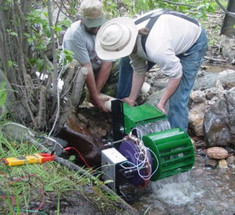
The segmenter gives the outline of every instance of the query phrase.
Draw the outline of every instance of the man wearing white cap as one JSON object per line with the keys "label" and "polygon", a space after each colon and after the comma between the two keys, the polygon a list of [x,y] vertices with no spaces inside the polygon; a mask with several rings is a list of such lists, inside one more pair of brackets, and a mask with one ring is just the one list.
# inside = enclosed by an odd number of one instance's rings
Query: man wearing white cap
{"label": "man wearing white cap", "polygon": [[98,31],[101,25],[105,23],[106,19],[103,11],[103,7],[102,3],[98,0],[83,0],[80,6],[80,13],[82,19],[72,24],[67,30],[64,36],[63,41],[63,48],[72,51],[74,54],[74,58],[80,63],[82,67],[86,67],[88,70],[88,74],[86,80],[86,84],[88,88],[90,95],[91,102],[96,106],[103,111],[107,112],[108,111],[104,104],[104,99],[100,97],[100,93],[107,81],[110,75],[112,67],[112,61],[104,61],[99,58],[96,53],[95,48],[95,38]]}
{"label": "man wearing white cap", "polygon": [[[145,78],[145,74],[152,65],[158,64],[162,72],[169,77],[168,83],[157,106],[160,110],[166,113],[165,105],[169,101],[168,119],[172,128],[176,127],[181,128],[187,131],[188,125],[188,105],[190,92],[193,86],[197,72],[203,60],[207,46],[207,37],[205,32],[198,21],[181,13],[167,10],[155,10],[147,13],[136,19],[135,21],[127,17],[115,18],[105,23],[100,29],[97,34],[96,43],[96,51],[99,57],[106,60],[121,58],[121,68],[119,78],[119,86],[122,86],[120,90],[124,89],[124,101],[133,106],[143,83]],[[129,56],[132,68],[130,68],[127,57],[122,57]],[[129,96],[128,87],[129,86],[130,95]]]}

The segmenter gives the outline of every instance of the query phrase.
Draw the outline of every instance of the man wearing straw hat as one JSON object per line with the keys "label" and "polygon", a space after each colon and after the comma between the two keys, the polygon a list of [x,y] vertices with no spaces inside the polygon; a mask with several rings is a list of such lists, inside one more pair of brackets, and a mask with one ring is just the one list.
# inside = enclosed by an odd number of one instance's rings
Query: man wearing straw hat
{"label": "man wearing straw hat", "polygon": [[[125,89],[120,94],[120,98],[125,97],[123,100],[133,107],[138,94],[144,81],[146,73],[151,66],[158,64],[161,70],[169,79],[166,87],[157,105],[162,112],[166,113],[166,104],[169,100],[168,119],[172,128],[176,127],[181,128],[187,131],[188,125],[188,105],[190,92],[193,86],[199,66],[201,65],[207,46],[207,37],[205,32],[198,21],[181,13],[161,9],[148,12],[135,20],[125,17],[115,18],[105,23],[100,29],[97,34],[96,41],[96,52],[101,59],[109,60],[113,59],[122,58],[121,63],[121,68],[119,78],[119,90]],[[128,60],[128,55],[132,63],[130,68]]]}
{"label": "man wearing straw hat", "polygon": [[[72,51],[74,54],[74,59],[80,63],[82,67],[86,67],[88,70],[88,74],[86,80],[86,84],[88,88],[90,95],[90,99],[93,104],[103,111],[107,112],[108,111],[104,104],[105,99],[100,96],[101,91],[104,87],[108,79],[115,79],[115,74],[117,77],[114,83],[117,83],[118,75],[116,71],[113,71],[111,78],[111,74],[112,66],[113,66],[112,61],[104,61],[99,58],[96,53],[95,48],[95,39],[97,32],[102,24],[104,24],[106,20],[104,15],[102,3],[98,0],[83,0],[80,6],[80,10],[81,20],[74,23],[70,26],[65,33],[63,40],[63,48]],[[110,81],[113,82],[113,80]]]}

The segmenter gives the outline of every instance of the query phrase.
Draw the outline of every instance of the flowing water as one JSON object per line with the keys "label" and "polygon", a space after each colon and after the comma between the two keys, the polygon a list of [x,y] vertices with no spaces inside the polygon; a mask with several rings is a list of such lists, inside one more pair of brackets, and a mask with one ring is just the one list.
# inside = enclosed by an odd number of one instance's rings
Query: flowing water
{"label": "flowing water", "polygon": [[[141,191],[138,199],[131,205],[144,215],[235,215],[235,169],[230,167],[228,168],[220,168],[218,167],[214,169],[205,167],[205,160],[209,158],[202,156],[196,153],[194,167],[190,171],[159,180],[151,183],[147,189]],[[157,128],[147,125],[140,128],[141,132],[145,135],[147,131],[159,131],[159,123],[156,123]],[[167,123],[163,122],[160,127],[160,130],[165,130],[163,126],[169,128]]]}
{"label": "flowing water", "polygon": [[168,120],[160,120],[152,123],[148,123],[143,125],[139,125],[136,127],[137,129],[140,133],[140,138],[145,135],[161,131],[165,130],[170,129],[170,125]]}
{"label": "flowing water", "polygon": [[132,206],[138,210],[140,214],[151,215],[235,215],[235,172],[230,169],[210,169],[203,167],[200,156],[196,156],[196,160],[195,165],[191,171],[160,180],[152,183],[147,193],[142,193],[140,198]]}

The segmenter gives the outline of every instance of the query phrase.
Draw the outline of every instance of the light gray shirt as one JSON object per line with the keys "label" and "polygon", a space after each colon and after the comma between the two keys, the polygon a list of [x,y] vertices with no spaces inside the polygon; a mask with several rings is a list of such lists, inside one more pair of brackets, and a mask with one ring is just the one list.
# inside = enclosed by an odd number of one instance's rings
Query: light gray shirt
{"label": "light gray shirt", "polygon": [[63,41],[62,47],[71,51],[74,53],[74,58],[82,64],[88,64],[90,61],[94,70],[99,69],[101,66],[101,61],[99,57],[97,55],[95,49],[95,37],[97,36],[87,33],[89,32],[86,32],[84,27],[81,23],[81,21],[76,21],[78,22],[73,23],[67,30],[64,36]]}

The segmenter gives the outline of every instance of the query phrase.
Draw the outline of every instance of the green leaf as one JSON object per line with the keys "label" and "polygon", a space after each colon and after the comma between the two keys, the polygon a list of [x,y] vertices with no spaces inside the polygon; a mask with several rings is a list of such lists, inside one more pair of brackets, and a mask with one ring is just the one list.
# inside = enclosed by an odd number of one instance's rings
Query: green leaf
{"label": "green leaf", "polygon": [[4,106],[6,101],[7,95],[5,87],[6,86],[6,82],[2,82],[0,85],[0,107],[3,107]]}
{"label": "green leaf", "polygon": [[0,89],[0,107],[3,107],[5,104],[7,96],[5,91],[1,91]]}
{"label": "green leaf", "polygon": [[54,31],[57,32],[61,32],[62,31],[62,27],[58,26],[56,26],[55,28],[54,26]]}
{"label": "green leaf", "polygon": [[45,191],[48,192],[53,192],[54,190],[55,189],[51,186],[45,186]]}
{"label": "green leaf", "polygon": [[8,61],[8,67],[13,67],[14,64],[13,61]]}
{"label": "green leaf", "polygon": [[32,43],[34,40],[32,37],[31,38],[27,38],[27,41],[30,43]]}
{"label": "green leaf", "polygon": [[75,161],[76,157],[73,155],[71,155],[69,159],[71,161]]}
{"label": "green leaf", "polygon": [[115,181],[111,180],[105,180],[104,183],[105,184],[113,183]]}
{"label": "green leaf", "polygon": [[66,19],[67,20],[63,20],[58,23],[58,25],[68,27],[73,23],[71,21]]}
{"label": "green leaf", "polygon": [[17,32],[12,31],[11,29],[7,29],[7,31],[10,35],[18,37],[16,36],[18,36]]}

